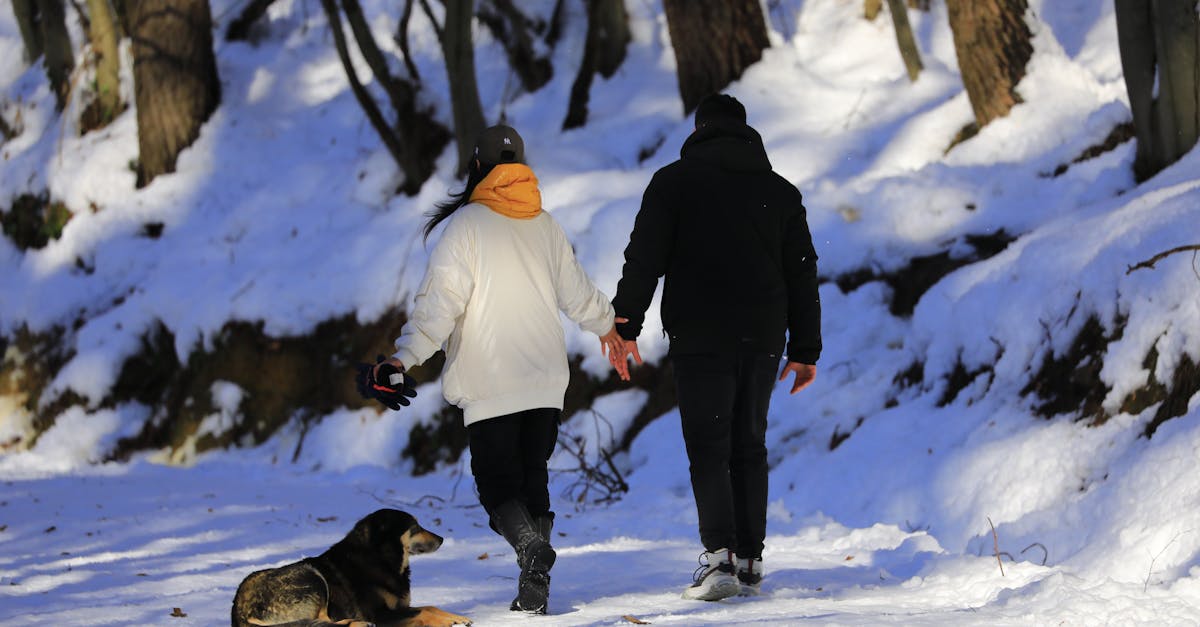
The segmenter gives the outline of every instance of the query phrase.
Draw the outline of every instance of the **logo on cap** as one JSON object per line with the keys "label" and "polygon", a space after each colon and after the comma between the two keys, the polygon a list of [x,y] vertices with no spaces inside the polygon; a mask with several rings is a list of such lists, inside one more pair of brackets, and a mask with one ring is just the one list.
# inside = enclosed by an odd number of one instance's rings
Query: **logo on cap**
{"label": "logo on cap", "polygon": [[503,140],[504,144],[507,145],[511,145],[511,142],[509,138],[508,137],[504,137]]}

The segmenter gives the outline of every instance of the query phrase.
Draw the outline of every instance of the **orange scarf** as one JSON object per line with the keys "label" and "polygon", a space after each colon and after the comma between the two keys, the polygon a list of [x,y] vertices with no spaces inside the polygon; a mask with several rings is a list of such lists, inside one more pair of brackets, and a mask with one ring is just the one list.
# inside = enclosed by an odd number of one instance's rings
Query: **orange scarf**
{"label": "orange scarf", "polygon": [[517,219],[530,219],[537,216],[541,211],[541,198],[536,176],[527,165],[516,163],[508,163],[495,166],[487,176],[476,186],[470,197],[470,202],[477,202],[504,216]]}

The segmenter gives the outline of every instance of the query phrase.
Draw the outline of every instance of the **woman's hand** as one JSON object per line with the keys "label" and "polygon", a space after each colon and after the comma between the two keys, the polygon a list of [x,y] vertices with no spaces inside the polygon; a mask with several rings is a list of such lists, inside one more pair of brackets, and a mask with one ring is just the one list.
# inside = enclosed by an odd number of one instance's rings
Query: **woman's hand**
{"label": "woman's hand", "polygon": [[378,381],[379,375],[379,367],[384,364],[389,364],[395,367],[399,370],[403,372],[405,368],[402,362],[394,357],[391,357],[374,365],[373,372],[373,378]]}
{"label": "woman's hand", "polygon": [[614,325],[609,332],[600,337],[602,353],[608,357],[611,364],[618,374],[621,380],[630,381],[628,355],[632,354],[635,361],[639,365],[643,363],[636,342],[632,340],[626,340],[620,336],[616,329],[616,324],[628,322],[627,318],[617,317],[614,321]]}

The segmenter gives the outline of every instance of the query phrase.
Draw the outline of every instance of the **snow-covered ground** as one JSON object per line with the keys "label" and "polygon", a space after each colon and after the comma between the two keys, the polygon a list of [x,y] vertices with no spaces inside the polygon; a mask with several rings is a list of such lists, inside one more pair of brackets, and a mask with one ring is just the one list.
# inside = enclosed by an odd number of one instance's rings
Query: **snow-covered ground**
{"label": "snow-covered ground", "polygon": [[[1124,397],[1153,378],[1168,382],[1185,355],[1200,362],[1200,279],[1191,253],[1127,274],[1126,267],[1175,246],[1200,243],[1200,157],[1194,153],[1139,187],[1132,179],[1133,142],[1047,177],[1129,118],[1110,1],[1030,0],[1035,53],[1020,89],[1024,103],[946,154],[951,139],[969,120],[943,4],[910,15],[927,69],[909,84],[886,16],[866,23],[858,0],[768,2],[773,46],[729,91],[745,103],[777,170],[803,190],[824,278],[864,268],[885,272],[942,249],[966,255],[965,235],[1003,232],[1019,237],[1001,254],[952,273],[927,292],[909,318],[889,314],[889,287],[874,281],[843,294],[832,281],[822,287],[825,347],[816,384],[795,397],[780,388],[771,408],[771,502],[764,596],[707,604],[680,600],[700,550],[676,411],[652,423],[617,460],[632,489],[616,503],[579,502],[573,458],[561,450],[552,461],[559,555],[546,625],[626,624],[628,616],[655,624],[1200,624],[1200,397],[1148,439],[1140,436],[1158,406],[1134,415],[1119,412]],[[68,390],[98,402],[150,326],[160,321],[175,334],[180,359],[232,320],[263,320],[270,334],[305,333],[323,319],[352,312],[365,322],[410,297],[424,270],[421,215],[454,188],[452,146],[418,197],[393,197],[399,175],[350,94],[318,4],[303,0],[276,0],[267,38],[258,44],[216,43],[225,100],[172,174],[135,193],[136,123],[131,109],[102,132],[77,137],[74,109],[58,118],[43,74],[20,63],[20,39],[10,13],[0,12],[0,112],[24,131],[0,147],[0,199],[45,189],[79,213],[48,248],[22,253],[0,238],[0,333],[87,321],[72,337],[74,355],[42,401]],[[146,408],[71,409],[29,450],[0,453],[0,624],[211,625],[226,622],[234,590],[246,573],[322,552],[361,516],[385,505],[407,510],[448,539],[439,552],[414,559],[414,600],[470,616],[480,625],[525,623],[506,609],[516,583],[511,551],[487,526],[464,461],[415,479],[399,456],[411,427],[442,407],[435,382],[405,412],[337,411],[309,429],[295,463],[298,433],[287,431],[260,447],[203,454],[186,466],[166,466],[155,453],[124,464],[96,464],[117,438],[139,429]],[[594,83],[587,127],[559,132],[583,37],[581,9],[568,1],[571,20],[554,55],[555,79],[536,94],[511,97],[514,82],[498,45],[477,28],[480,89],[489,120],[506,117],[522,133],[545,200],[599,287],[611,294],[641,192],[653,171],[674,159],[691,126],[680,110],[665,20],[657,3],[629,1],[634,41],[617,76]],[[1034,414],[1037,398],[1020,394],[1047,355],[1063,355],[1089,317],[1125,331],[1103,354],[1109,420],[1100,426]],[[585,439],[592,455],[631,421],[646,393],[628,390],[605,397],[563,427]],[[431,102],[448,118],[446,81],[435,36],[418,10],[410,39]],[[592,338],[568,326],[569,345],[596,374],[606,367]],[[218,385],[210,431],[229,423],[242,390]],[[380,43],[390,45],[395,3],[365,2]],[[0,442],[24,431],[28,417],[8,408],[0,412]],[[942,407],[947,375],[958,367],[979,374]],[[923,383],[904,388],[894,380],[916,362]],[[228,22],[241,3],[213,0],[213,14]],[[650,331],[642,355],[658,359],[667,346]],[[158,240],[138,236],[147,221],[166,225]],[[663,147],[639,164],[638,151],[661,142]],[[1152,348],[1160,355],[1151,373],[1143,363]],[[851,434],[831,451],[832,434]]]}

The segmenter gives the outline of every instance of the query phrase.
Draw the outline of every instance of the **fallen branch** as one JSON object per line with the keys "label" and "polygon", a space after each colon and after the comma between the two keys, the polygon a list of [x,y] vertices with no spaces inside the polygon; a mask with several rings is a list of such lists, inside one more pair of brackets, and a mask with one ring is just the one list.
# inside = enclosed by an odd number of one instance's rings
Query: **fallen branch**
{"label": "fallen branch", "polygon": [[[586,502],[590,499],[592,503],[614,502],[620,499],[621,495],[629,491],[629,486],[614,462],[610,450],[603,446],[597,446],[596,459],[589,459],[587,452],[587,441],[581,436],[577,435],[559,434],[558,446],[576,460],[577,464],[575,468],[563,470],[551,469],[552,472],[563,472],[575,474],[575,479],[564,491],[564,496],[578,503]],[[594,411],[590,412],[596,417],[596,442],[603,441],[600,430],[601,423],[609,429],[609,441],[613,441],[612,425],[605,417]]]}
{"label": "fallen branch", "polygon": [[1156,263],[1169,256],[1177,253],[1189,251],[1200,251],[1200,244],[1180,246],[1166,251],[1161,252],[1148,259],[1131,266],[1127,266],[1127,276],[1137,269],[1146,268],[1153,269]]}
{"label": "fallen branch", "polygon": [[1043,550],[1044,554],[1043,559],[1041,563],[1044,566],[1048,558],[1048,551],[1045,546],[1038,542],[1034,542],[1019,553],[1023,555],[1025,552],[1034,547],[1039,547]]}
{"label": "fallen branch", "polygon": [[439,510],[448,507],[460,509],[472,509],[481,507],[480,503],[457,504],[456,499],[456,493],[463,476],[462,461],[460,460],[459,466],[455,473],[457,477],[452,487],[451,493],[448,498],[430,494],[425,494],[414,500],[410,501],[381,497],[374,492],[360,488],[356,492],[369,496],[379,503],[388,507],[425,508]]}
{"label": "fallen branch", "polygon": [[1149,581],[1152,576],[1154,566],[1157,560],[1181,535],[1192,532],[1190,530],[1177,533],[1158,553],[1152,557],[1143,589],[1144,594],[1147,590]]}
{"label": "fallen branch", "polygon": [[1002,577],[1005,576],[1003,569],[1002,561],[1000,557],[1001,554],[998,547],[998,537],[994,525],[989,517],[987,517],[992,532],[994,543],[994,554],[996,557]]}

